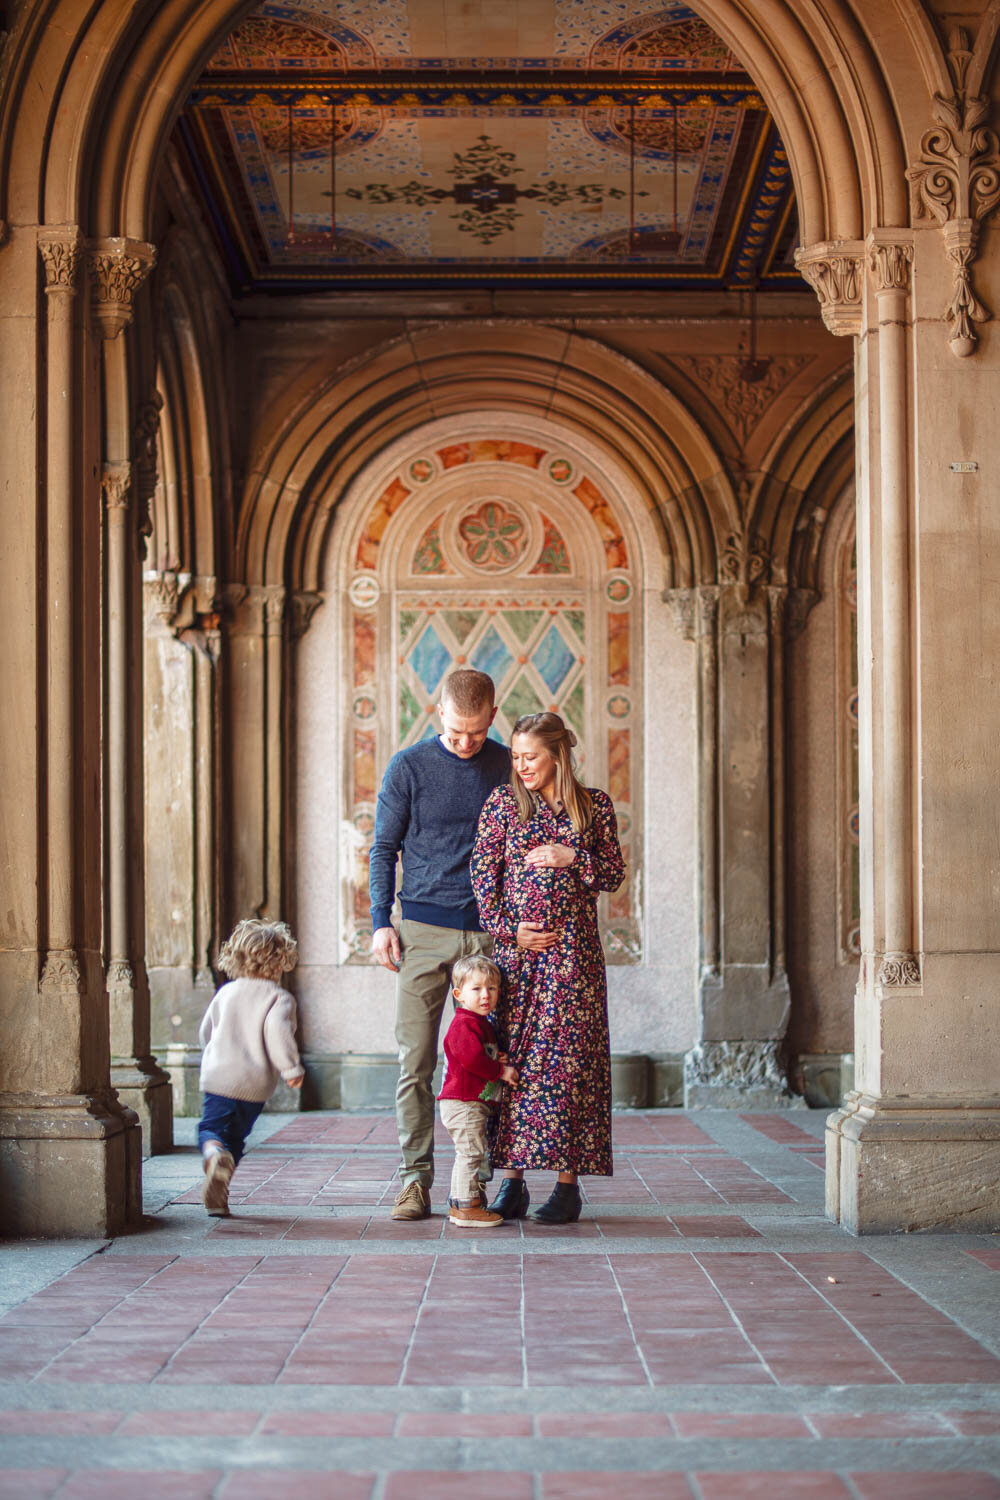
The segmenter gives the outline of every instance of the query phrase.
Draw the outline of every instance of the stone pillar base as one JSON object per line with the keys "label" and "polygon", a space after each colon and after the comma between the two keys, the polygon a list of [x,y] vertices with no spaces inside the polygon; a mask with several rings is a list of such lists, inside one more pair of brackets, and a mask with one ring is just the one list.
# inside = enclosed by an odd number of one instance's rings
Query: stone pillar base
{"label": "stone pillar base", "polygon": [[137,1115],[142,1130],[142,1152],[144,1158],[169,1152],[173,1146],[173,1104],[170,1078],[159,1066],[153,1056],[135,1059],[113,1059],[111,1069],[111,1082],[122,1104]]}
{"label": "stone pillar base", "polygon": [[856,1235],[935,1229],[973,1232],[996,1231],[1000,1226],[1000,1101],[959,1103],[925,1100],[880,1100],[854,1091],[828,1120],[826,1135],[827,1216]]}
{"label": "stone pillar base", "polygon": [[698,1042],[684,1057],[684,1109],[719,1108],[765,1110],[805,1108],[805,1101],[791,1091],[780,1060],[780,1041],[733,1041]]}
{"label": "stone pillar base", "polygon": [[171,1084],[173,1112],[174,1117],[199,1117],[201,1113],[202,1097],[199,1080],[201,1057],[201,1048],[181,1043],[169,1043],[160,1053],[164,1061],[165,1070]]}
{"label": "stone pillar base", "polygon": [[141,1129],[137,1117],[110,1095],[67,1095],[63,1096],[11,1095],[0,1097],[0,1199],[3,1203],[3,1231],[12,1236],[110,1238],[140,1224],[142,1216],[141,1173]]}

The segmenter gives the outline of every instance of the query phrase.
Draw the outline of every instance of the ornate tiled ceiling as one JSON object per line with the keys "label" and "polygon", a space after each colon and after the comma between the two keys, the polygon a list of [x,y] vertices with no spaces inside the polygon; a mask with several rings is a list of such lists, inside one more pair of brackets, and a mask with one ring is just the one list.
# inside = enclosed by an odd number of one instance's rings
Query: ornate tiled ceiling
{"label": "ornate tiled ceiling", "polygon": [[795,208],[787,156],[755,86],[722,40],[679,0],[654,9],[637,0],[266,0],[220,46],[191,95],[177,128],[181,155],[211,221],[235,285],[296,287],[379,281],[618,280],[694,287],[794,285]]}

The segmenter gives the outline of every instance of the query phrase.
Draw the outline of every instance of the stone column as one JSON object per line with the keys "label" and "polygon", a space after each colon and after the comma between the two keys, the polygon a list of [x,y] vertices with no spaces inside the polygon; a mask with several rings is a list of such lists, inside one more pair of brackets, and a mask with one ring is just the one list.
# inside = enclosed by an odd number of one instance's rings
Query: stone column
{"label": "stone column", "polygon": [[102,482],[106,519],[106,693],[107,979],[111,1021],[111,1079],[122,1101],[137,1113],[142,1127],[145,1156],[170,1150],[173,1142],[170,1082],[150,1051],[150,1000],[144,957],[144,919],[141,876],[144,829],[141,806],[134,794],[133,756],[141,766],[142,734],[136,708],[141,705],[142,657],[130,628],[136,617],[138,570],[135,507],[131,505],[130,406],[125,329],[132,319],[134,296],[155,261],[153,247],[121,238],[90,242],[88,259],[94,290],[93,313],[102,338],[103,354],[105,427]]}
{"label": "stone column", "polygon": [[787,611],[789,590],[766,585],[768,561],[758,540],[731,536],[722,559],[719,584],[667,595],[683,634],[698,644],[700,967],[697,1002],[697,1042],[685,1059],[685,1107],[775,1108],[798,1103],[788,1087],[781,1050],[791,1008],[785,958],[784,795],[784,647],[787,621],[804,619],[803,610]]}
{"label": "stone column", "polygon": [[285,613],[286,591],[281,586],[269,586],[260,591],[263,599],[266,655],[266,697],[267,707],[265,737],[266,783],[266,837],[267,843],[265,916],[283,920],[285,881],[284,863],[285,847],[284,766],[286,727],[283,686],[285,643]]}
{"label": "stone column", "polygon": [[[971,136],[956,130],[947,152],[941,146],[948,131],[934,133],[934,159],[910,171],[919,191],[938,196],[942,230],[874,230],[868,239],[857,328],[859,720],[862,954],[855,1012],[856,1087],[826,1127],[828,1215],[858,1234],[921,1228],[993,1229],[1000,1220],[1000,1034],[995,1000],[1000,984],[1000,918],[996,898],[996,749],[1000,735],[994,665],[1000,650],[1000,616],[996,595],[1000,545],[991,478],[1000,466],[995,394],[1000,368],[994,337],[981,351],[972,324],[989,319],[981,302],[955,311],[963,287],[968,294],[971,257],[956,260],[948,212],[968,218]],[[976,271],[982,284],[1000,290],[997,253]],[[820,263],[824,247],[811,248],[802,270]],[[948,155],[955,157],[955,184],[948,186]],[[967,101],[958,99],[953,114],[960,121]]]}
{"label": "stone column", "polygon": [[37,236],[46,289],[45,384],[45,476],[40,523],[45,539],[41,610],[39,730],[44,743],[38,926],[43,957],[36,998],[20,1007],[16,1045],[2,1063],[4,1092],[0,1106],[0,1186],[7,1230],[17,1234],[102,1236],[119,1232],[141,1214],[141,1136],[135,1114],[122,1107],[110,1086],[108,1012],[92,893],[101,889],[100,841],[80,831],[92,828],[93,803],[82,788],[99,761],[100,717],[81,655],[95,636],[94,604],[81,583],[97,552],[94,512],[79,503],[83,462],[74,394],[82,383],[84,341],[75,311],[82,244],[75,225],[40,228]]}

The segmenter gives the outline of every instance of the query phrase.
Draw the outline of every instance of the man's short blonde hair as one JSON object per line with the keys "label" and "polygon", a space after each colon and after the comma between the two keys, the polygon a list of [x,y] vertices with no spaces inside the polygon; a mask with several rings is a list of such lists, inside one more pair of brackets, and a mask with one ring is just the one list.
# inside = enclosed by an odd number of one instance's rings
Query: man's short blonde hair
{"label": "man's short blonde hair", "polygon": [[498,986],[503,982],[500,967],[491,959],[481,954],[474,954],[459,958],[452,970],[452,986],[454,991],[460,991],[468,978],[475,974],[482,974]]}
{"label": "man's short blonde hair", "polygon": [[459,714],[470,715],[486,709],[493,709],[495,702],[495,684],[488,674],[469,668],[461,668],[450,673],[445,679],[441,692],[441,704],[450,704]]}
{"label": "man's short blonde hair", "polygon": [[277,980],[284,973],[293,969],[297,962],[297,943],[286,923],[253,918],[241,920],[221,950],[217,966],[231,979],[243,977]]}

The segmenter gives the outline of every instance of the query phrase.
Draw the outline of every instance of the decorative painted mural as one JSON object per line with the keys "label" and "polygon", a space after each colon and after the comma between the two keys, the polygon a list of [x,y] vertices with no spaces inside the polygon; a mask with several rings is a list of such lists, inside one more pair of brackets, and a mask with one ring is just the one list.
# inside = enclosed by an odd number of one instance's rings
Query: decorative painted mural
{"label": "decorative painted mural", "polygon": [[616,269],[694,284],[777,284],[798,279],[787,253],[794,234],[794,206],[788,160],[758,91],[721,38],[679,0],[654,8],[624,0],[609,4],[511,0],[493,16],[472,16],[455,0],[430,8],[416,0],[348,6],[333,0],[265,0],[220,46],[192,94],[179,128],[179,144],[236,280],[247,286],[274,279],[410,278],[439,271],[610,274]]}
{"label": "decorative painted mural", "polygon": [[601,900],[602,929],[610,962],[633,963],[641,959],[638,871],[640,815],[638,781],[640,620],[632,550],[605,482],[565,455],[507,437],[451,442],[409,459],[381,484],[356,525],[346,553],[345,627],[348,644],[351,715],[346,748],[348,824],[352,831],[353,859],[347,894],[348,961],[366,961],[370,943],[366,872],[379,779],[393,751],[439,733],[436,709],[444,679],[455,666],[470,665],[489,674],[496,684],[498,713],[490,734],[506,744],[518,717],[547,709],[562,714],[578,736],[577,759],[583,779],[608,788],[615,802],[630,875],[622,890]]}

